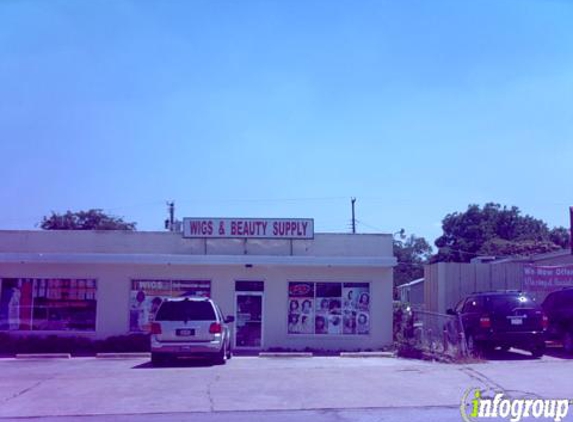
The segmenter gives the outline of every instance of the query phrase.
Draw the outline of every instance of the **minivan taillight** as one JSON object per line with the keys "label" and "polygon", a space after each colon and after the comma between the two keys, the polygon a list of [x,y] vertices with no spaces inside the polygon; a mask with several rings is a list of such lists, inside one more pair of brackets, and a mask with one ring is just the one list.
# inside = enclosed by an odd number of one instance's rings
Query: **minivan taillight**
{"label": "minivan taillight", "polygon": [[485,315],[480,318],[480,327],[483,328],[490,328],[491,326],[491,321],[489,316]]}
{"label": "minivan taillight", "polygon": [[549,320],[547,316],[548,315],[543,315],[542,318],[542,325],[543,329],[547,329],[549,325]]}
{"label": "minivan taillight", "polygon": [[220,323],[212,323],[209,328],[209,333],[214,334],[220,334],[222,331],[222,327]]}
{"label": "minivan taillight", "polygon": [[162,333],[162,329],[160,324],[157,322],[152,322],[150,326],[150,333],[153,334],[160,334]]}

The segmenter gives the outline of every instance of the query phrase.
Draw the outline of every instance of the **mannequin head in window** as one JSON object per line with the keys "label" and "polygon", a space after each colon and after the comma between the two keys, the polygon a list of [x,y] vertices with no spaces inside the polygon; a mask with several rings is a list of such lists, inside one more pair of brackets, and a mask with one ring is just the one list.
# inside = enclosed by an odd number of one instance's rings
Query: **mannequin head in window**
{"label": "mannequin head in window", "polygon": [[162,302],[162,300],[160,297],[156,297],[152,300],[151,305],[150,312],[154,315],[157,311]]}

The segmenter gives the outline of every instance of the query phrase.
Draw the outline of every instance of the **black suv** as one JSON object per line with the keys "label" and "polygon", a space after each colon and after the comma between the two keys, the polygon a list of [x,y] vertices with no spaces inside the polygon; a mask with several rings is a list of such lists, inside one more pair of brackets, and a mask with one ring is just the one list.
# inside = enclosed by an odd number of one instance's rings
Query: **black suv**
{"label": "black suv", "polygon": [[569,353],[573,353],[573,288],[565,288],[565,289],[553,292],[548,295],[542,305],[543,310],[547,315],[549,319],[549,325],[547,334],[549,340],[560,340],[563,344],[565,351]]}
{"label": "black suv", "polygon": [[456,305],[455,310],[448,309],[448,314],[461,316],[469,352],[474,353],[492,350],[496,347],[506,350],[513,346],[530,351],[534,357],[541,357],[545,350],[545,331],[549,323],[540,306],[536,304],[524,292],[514,291],[475,293],[463,299]]}

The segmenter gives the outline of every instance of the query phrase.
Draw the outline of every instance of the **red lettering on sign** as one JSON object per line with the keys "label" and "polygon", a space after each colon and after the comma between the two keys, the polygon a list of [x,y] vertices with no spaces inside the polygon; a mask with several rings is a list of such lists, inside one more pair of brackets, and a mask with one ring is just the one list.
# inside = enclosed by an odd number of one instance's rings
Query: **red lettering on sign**
{"label": "red lettering on sign", "polygon": [[290,286],[290,294],[294,296],[303,296],[309,293],[310,291],[310,286],[307,284],[296,284]]}

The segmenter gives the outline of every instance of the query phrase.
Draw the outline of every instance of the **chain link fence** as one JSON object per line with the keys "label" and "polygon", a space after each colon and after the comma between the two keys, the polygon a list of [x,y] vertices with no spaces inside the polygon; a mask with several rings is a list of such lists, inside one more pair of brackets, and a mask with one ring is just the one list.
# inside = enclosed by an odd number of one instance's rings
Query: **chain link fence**
{"label": "chain link fence", "polygon": [[440,360],[458,361],[468,357],[468,351],[460,317],[428,311],[419,308],[415,308],[402,304],[396,304],[394,311],[394,337],[399,355],[414,357],[427,357]]}

